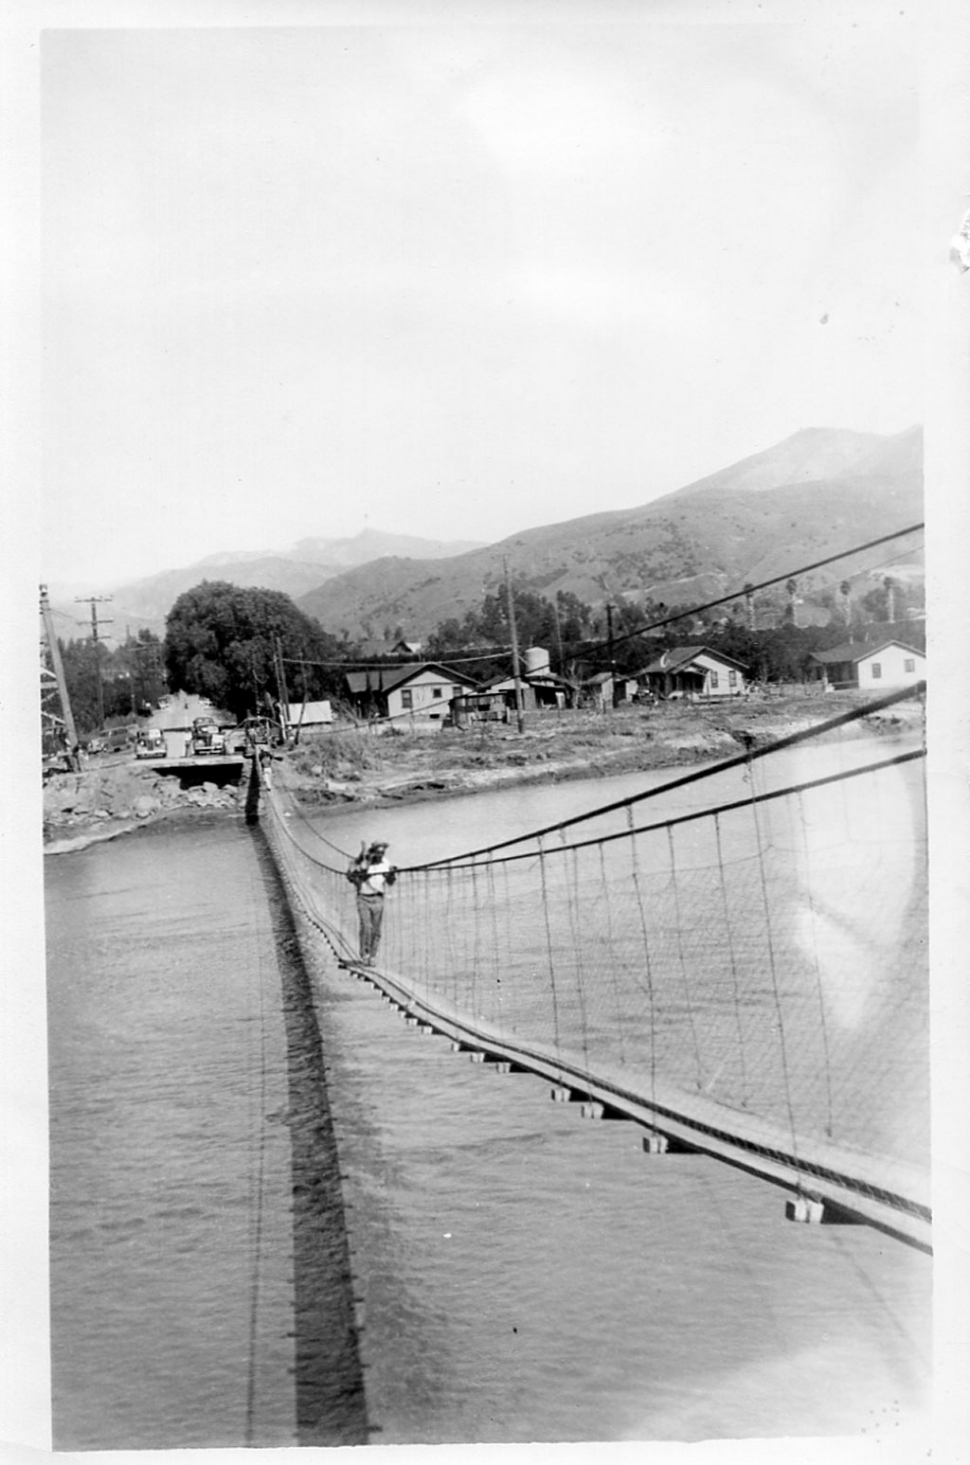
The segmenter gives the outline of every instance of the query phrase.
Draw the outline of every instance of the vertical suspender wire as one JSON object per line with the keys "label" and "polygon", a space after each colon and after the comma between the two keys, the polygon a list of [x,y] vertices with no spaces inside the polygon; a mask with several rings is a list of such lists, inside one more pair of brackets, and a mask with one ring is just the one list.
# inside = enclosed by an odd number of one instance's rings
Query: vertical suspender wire
{"label": "vertical suspender wire", "polygon": [[579,851],[572,849],[570,863],[572,871],[572,895],[568,902],[571,928],[574,942],[576,983],[581,1035],[581,1042],[584,1064],[584,1071],[588,1079],[590,1074],[588,1029],[585,985],[585,966],[580,918]]}
{"label": "vertical suspender wire", "polygon": [[812,962],[815,974],[821,1037],[824,1059],[824,1068],[826,1099],[826,1119],[825,1132],[828,1137],[832,1138],[834,1125],[831,1065],[823,985],[816,938],[816,915],[812,890],[812,873],[803,797],[800,790],[797,795],[797,805],[803,849],[804,868],[806,876],[805,885],[810,921],[812,953]]}
{"label": "vertical suspender wire", "polygon": [[[499,949],[499,935],[497,917],[497,904],[495,886],[495,866],[493,861],[489,861],[486,866],[487,891],[491,931],[490,936],[490,959],[495,969],[499,995],[499,1013],[500,1025],[505,1028],[505,1010],[508,993],[510,973],[508,968],[504,966]],[[504,982],[502,976],[503,970],[506,976]]]}
{"label": "vertical suspender wire", "polygon": [[463,995],[460,985],[460,973],[462,969],[457,952],[456,932],[459,925],[456,914],[456,895],[454,895],[454,870],[447,866],[444,875],[444,894],[445,924],[448,930],[448,970],[451,974],[451,990],[454,996],[454,1004],[460,1008],[464,1006]]}
{"label": "vertical suspender wire", "polygon": [[557,1055],[561,1057],[561,1046],[560,1025],[555,970],[555,959],[549,905],[549,895],[547,886],[545,853],[542,836],[537,839],[539,854],[539,862],[543,916],[545,929],[549,969],[553,1023],[554,1043]]}
{"label": "vertical suspender wire", "polygon": [[606,918],[607,950],[609,954],[609,962],[613,995],[614,1019],[611,1025],[618,1037],[619,1057],[621,1065],[625,1063],[624,1044],[624,1023],[620,1007],[619,990],[619,980],[617,968],[618,956],[615,944],[609,885],[605,861],[605,847],[601,842],[598,846],[603,903]]}
{"label": "vertical suspender wire", "polygon": [[757,860],[764,911],[766,941],[779,1041],[779,1056],[783,1080],[793,1156],[797,1156],[797,1142],[783,1014],[774,950],[770,906],[764,862],[764,848],[758,810],[753,769],[749,762],[748,774],[751,797],[751,810],[756,842]]}
{"label": "vertical suspender wire", "polygon": [[[435,928],[432,907],[432,877],[430,871],[424,870],[421,879],[421,916],[419,921],[416,912],[414,936],[416,955],[425,985],[433,989],[437,985],[430,964],[430,955],[433,944],[437,948],[437,942],[432,942],[432,933]],[[419,940],[422,932],[424,940]]]}
{"label": "vertical suspender wire", "polygon": [[[510,989],[510,1024],[513,1028],[521,1020],[523,999],[531,989],[537,977],[537,970],[528,974],[514,943],[515,925],[513,918],[515,907],[510,886],[510,872],[512,868],[507,863],[493,863],[491,869],[498,870],[501,883],[501,899],[496,899],[496,924],[498,931],[504,935],[505,946],[503,956],[503,963],[508,976],[508,985]],[[500,909],[506,912],[506,918],[500,922],[497,915]]]}
{"label": "vertical suspender wire", "polygon": [[478,1019],[488,1016],[481,1008],[481,1003],[478,960],[479,930],[479,921],[480,915],[477,884],[479,865],[473,861],[470,871],[471,900],[472,906],[470,923],[466,918],[465,927],[469,929],[471,950],[469,966],[471,977],[470,1002],[470,1010]]}
{"label": "vertical suspender wire", "polygon": [[630,847],[633,884],[643,938],[646,985],[649,1003],[649,1036],[650,1060],[651,1101],[656,1102],[656,1043],[657,1039],[656,1004],[646,918],[642,890],[637,837],[634,831],[633,807],[627,807],[626,812]]}
{"label": "vertical suspender wire", "polygon": [[727,894],[719,815],[715,813],[714,823],[720,885],[728,947],[729,960],[734,994],[734,1007],[737,1026],[739,1059],[741,1075],[742,1095],[741,1099],[742,1107],[746,1107],[749,1099],[749,1090],[745,1058],[745,1047],[741,1008],[739,983],[728,897]]}
{"label": "vertical suspender wire", "polygon": [[681,981],[684,992],[688,1022],[695,1059],[696,1074],[695,1079],[698,1090],[703,1088],[703,1067],[692,1003],[689,979],[684,958],[680,898],[678,889],[673,830],[668,826],[666,830],[670,857],[671,882],[673,894],[676,944]]}

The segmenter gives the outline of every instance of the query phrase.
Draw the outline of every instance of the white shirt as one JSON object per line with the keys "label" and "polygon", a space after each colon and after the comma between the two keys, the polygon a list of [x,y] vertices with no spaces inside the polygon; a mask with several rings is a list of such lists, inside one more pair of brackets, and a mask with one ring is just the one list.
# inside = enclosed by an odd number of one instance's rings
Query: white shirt
{"label": "white shirt", "polygon": [[359,889],[360,893],[366,895],[383,895],[387,878],[392,871],[394,867],[383,860],[367,867],[367,877],[360,884]]}

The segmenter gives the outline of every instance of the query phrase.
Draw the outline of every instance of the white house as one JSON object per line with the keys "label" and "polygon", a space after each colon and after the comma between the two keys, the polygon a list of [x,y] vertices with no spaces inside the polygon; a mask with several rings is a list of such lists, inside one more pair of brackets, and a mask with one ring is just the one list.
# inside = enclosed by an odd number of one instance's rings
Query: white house
{"label": "white house", "polygon": [[912,685],[926,677],[926,659],[924,653],[898,640],[889,640],[876,645],[846,643],[824,652],[813,653],[813,658],[820,666],[827,687],[842,689],[855,688],[876,694]]}
{"label": "white house", "polygon": [[745,668],[741,663],[722,653],[705,647],[688,646],[673,648],[664,652],[638,674],[637,680],[656,696],[666,698],[676,694],[692,700],[704,700],[741,695],[745,692]]}
{"label": "white house", "polygon": [[346,679],[349,696],[359,715],[395,719],[412,717],[427,721],[441,721],[448,715],[452,697],[464,692],[478,690],[478,684],[473,680],[436,663],[425,662],[409,665],[372,667],[348,673]]}

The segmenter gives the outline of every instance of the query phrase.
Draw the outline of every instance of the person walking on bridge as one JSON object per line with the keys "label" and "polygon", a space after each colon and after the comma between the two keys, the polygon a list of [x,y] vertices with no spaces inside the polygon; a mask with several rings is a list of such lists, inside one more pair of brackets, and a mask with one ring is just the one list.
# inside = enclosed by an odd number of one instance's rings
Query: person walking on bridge
{"label": "person walking on bridge", "polygon": [[388,844],[375,841],[368,846],[364,841],[360,852],[347,872],[347,878],[356,887],[357,895],[356,899],[359,922],[360,964],[373,965],[379,947],[384,908],[385,889],[393,885],[397,874],[396,868],[385,860]]}

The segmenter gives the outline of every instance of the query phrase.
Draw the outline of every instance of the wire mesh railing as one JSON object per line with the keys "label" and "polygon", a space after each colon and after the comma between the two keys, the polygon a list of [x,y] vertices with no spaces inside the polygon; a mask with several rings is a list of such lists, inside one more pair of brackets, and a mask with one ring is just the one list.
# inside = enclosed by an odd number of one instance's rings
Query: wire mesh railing
{"label": "wire mesh railing", "polygon": [[[736,1135],[739,1145],[772,1155],[808,1177],[837,1174],[858,1189],[928,1219],[929,1091],[924,746],[877,748],[839,740],[836,730],[917,693],[889,697],[805,732],[538,831],[401,870],[390,901],[378,969],[396,974],[410,993],[490,1035],[539,1053],[577,1078],[637,1096],[657,1114],[675,1111],[699,1130]],[[286,790],[276,790],[271,807],[272,839],[296,894],[348,961],[356,954],[354,895],[341,851],[323,841]],[[707,798],[703,806],[672,813],[651,799],[690,783]],[[771,754],[798,745],[785,762],[783,777]]]}

